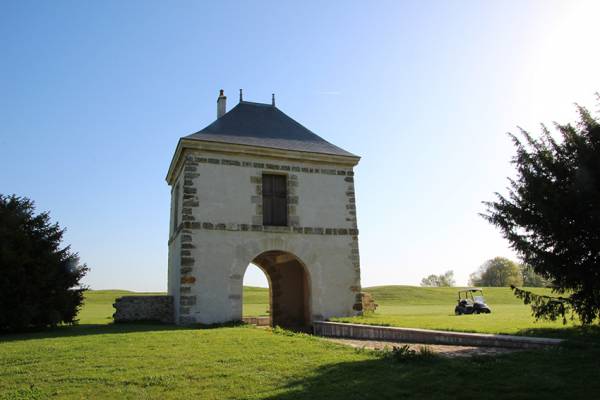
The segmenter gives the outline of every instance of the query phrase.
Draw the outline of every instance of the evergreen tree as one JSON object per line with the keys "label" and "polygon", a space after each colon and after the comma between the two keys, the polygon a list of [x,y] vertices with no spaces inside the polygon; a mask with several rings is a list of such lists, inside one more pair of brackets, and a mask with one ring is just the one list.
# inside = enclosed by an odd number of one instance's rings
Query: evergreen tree
{"label": "evergreen tree", "polygon": [[7,330],[11,331],[52,326],[62,323],[74,323],[78,310],[82,303],[84,288],[80,286],[80,281],[89,269],[84,265],[80,265],[77,255],[71,251],[69,246],[60,248],[64,231],[57,223],[51,224],[48,213],[34,214],[34,204],[30,199],[13,196],[0,195],[0,330]]}
{"label": "evergreen tree", "polygon": [[488,207],[483,217],[499,228],[523,261],[552,285],[555,296],[540,296],[515,287],[515,294],[532,306],[533,314],[538,318],[554,319],[561,318],[566,322],[566,315],[577,316],[583,324],[591,323],[600,316],[600,123],[585,108],[577,106],[580,118],[576,124],[554,125],[561,138],[555,138],[547,128],[542,125],[542,137],[534,138],[522,129],[520,137],[510,135],[516,147],[516,155],[513,160],[517,174],[516,179],[510,179],[509,192],[507,196],[496,193],[496,200],[484,203]]}

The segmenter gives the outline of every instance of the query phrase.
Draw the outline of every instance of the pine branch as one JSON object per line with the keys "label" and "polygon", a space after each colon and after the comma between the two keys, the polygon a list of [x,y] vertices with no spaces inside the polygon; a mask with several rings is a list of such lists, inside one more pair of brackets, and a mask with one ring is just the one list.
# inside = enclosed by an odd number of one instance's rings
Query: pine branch
{"label": "pine branch", "polygon": [[555,321],[560,318],[562,318],[563,325],[567,323],[567,315],[569,314],[569,319],[574,320],[572,299],[560,297],[555,297],[544,295],[539,295],[527,290],[521,289],[513,285],[510,286],[514,294],[517,298],[522,299],[525,305],[530,305],[532,310],[532,315],[538,320],[546,320]]}

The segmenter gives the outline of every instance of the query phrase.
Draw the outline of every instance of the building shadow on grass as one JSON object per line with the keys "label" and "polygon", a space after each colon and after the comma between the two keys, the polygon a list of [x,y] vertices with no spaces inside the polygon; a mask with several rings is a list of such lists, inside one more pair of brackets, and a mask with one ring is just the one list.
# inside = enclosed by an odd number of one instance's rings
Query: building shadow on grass
{"label": "building shadow on grass", "polygon": [[596,368],[600,351],[596,346],[572,346],[572,348],[556,348],[540,350],[528,350],[497,356],[479,356],[460,358],[437,358],[426,360],[414,360],[402,362],[387,358],[380,358],[362,361],[336,363],[320,367],[305,376],[289,381],[278,389],[282,392],[265,398],[272,400],[313,399],[462,399],[472,398],[497,400],[507,399],[590,398],[585,394],[596,393],[600,390],[600,382],[597,378]]}
{"label": "building shadow on grass", "polygon": [[[385,358],[365,361],[337,363],[318,368],[314,373],[302,378],[291,381],[283,387],[279,388],[282,392],[265,398],[268,400],[333,399],[349,400],[354,399],[450,399],[470,398],[485,399],[514,398],[507,395],[511,392],[525,392],[525,398],[540,399],[550,398],[551,392],[543,389],[538,397],[536,393],[537,385],[521,380],[512,383],[509,389],[500,377],[487,376],[481,379],[474,379],[470,371],[477,368],[482,368],[481,359],[474,361],[470,359],[441,359],[428,362],[414,362],[398,363]],[[482,367],[501,371],[491,364],[495,358],[487,357],[491,363]],[[518,372],[516,364],[509,369],[512,376]],[[508,374],[504,373],[502,378],[506,379]],[[528,393],[536,394],[528,398]]]}
{"label": "building shadow on grass", "polygon": [[448,399],[467,398],[490,399],[518,398],[523,399],[574,398],[589,398],[586,394],[600,392],[600,382],[597,378],[597,368],[600,355],[600,325],[559,328],[538,328],[522,330],[519,335],[568,339],[563,346],[540,349],[530,349],[503,354],[450,358],[436,357],[432,359],[399,362],[385,357],[370,360],[330,364],[319,368],[309,375],[290,381],[280,389],[283,393],[265,397],[270,400],[315,399]]}
{"label": "building shadow on grass", "polygon": [[198,324],[186,326],[179,326],[172,324],[164,324],[153,322],[138,322],[134,323],[120,323],[98,324],[81,324],[62,326],[40,330],[32,330],[27,332],[15,333],[0,333],[0,343],[6,342],[53,338],[87,336],[91,335],[120,334],[146,332],[173,331],[178,330],[203,329],[211,329],[225,327],[243,326],[243,323],[234,323],[214,325],[204,325]]}
{"label": "building shadow on grass", "polygon": [[554,338],[566,339],[571,344],[577,343],[594,344],[600,345],[600,325],[594,324],[595,325],[581,326],[576,326],[561,328],[529,328],[518,331],[516,335]]}
{"label": "building shadow on grass", "polygon": [[440,368],[445,369],[451,363],[446,360],[434,360],[426,362],[411,362],[400,364],[385,358],[371,360],[330,364],[319,368],[308,376],[290,382],[283,387],[283,392],[266,398],[270,400],[316,399],[375,399],[436,398],[434,390],[429,390],[424,384],[425,374],[433,368]]}

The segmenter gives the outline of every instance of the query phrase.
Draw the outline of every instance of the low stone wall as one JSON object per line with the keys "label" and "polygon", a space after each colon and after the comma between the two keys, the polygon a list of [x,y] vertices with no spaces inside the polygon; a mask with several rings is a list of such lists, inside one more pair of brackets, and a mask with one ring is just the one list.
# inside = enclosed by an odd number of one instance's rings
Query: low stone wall
{"label": "low stone wall", "polygon": [[314,334],[318,336],[361,339],[431,344],[438,344],[468,346],[502,347],[509,348],[539,348],[558,345],[563,341],[558,339],[517,336],[467,333],[406,328],[377,326],[319,321],[314,321],[313,326]]}
{"label": "low stone wall", "polygon": [[113,316],[115,322],[151,321],[165,323],[174,323],[174,301],[172,296],[162,296],[126,296],[117,298],[113,306],[116,310]]}

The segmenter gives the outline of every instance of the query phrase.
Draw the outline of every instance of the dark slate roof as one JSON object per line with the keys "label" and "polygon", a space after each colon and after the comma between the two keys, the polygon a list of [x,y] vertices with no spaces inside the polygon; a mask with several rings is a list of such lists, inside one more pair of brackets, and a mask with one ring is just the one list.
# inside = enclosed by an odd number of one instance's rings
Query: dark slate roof
{"label": "dark slate roof", "polygon": [[356,157],[356,156],[326,141],[291,118],[274,106],[267,104],[242,101],[227,113],[200,131],[183,138],[215,142],[239,144],[298,151],[329,154]]}

